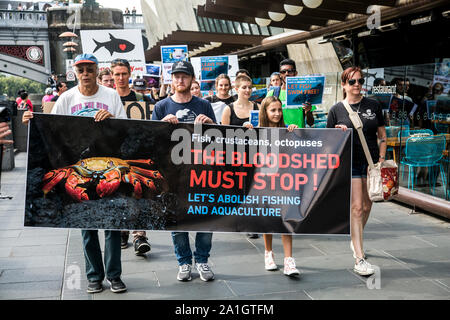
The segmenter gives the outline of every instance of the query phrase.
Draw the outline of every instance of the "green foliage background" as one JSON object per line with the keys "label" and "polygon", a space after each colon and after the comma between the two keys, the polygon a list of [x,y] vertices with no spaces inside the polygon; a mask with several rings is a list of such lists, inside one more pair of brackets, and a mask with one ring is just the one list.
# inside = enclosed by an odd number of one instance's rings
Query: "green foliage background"
{"label": "green foliage background", "polygon": [[46,86],[47,85],[27,79],[13,76],[7,76],[3,74],[0,74],[0,95],[6,94],[10,100],[14,100],[17,96],[17,92],[22,89],[26,89],[28,93],[35,93],[44,94]]}

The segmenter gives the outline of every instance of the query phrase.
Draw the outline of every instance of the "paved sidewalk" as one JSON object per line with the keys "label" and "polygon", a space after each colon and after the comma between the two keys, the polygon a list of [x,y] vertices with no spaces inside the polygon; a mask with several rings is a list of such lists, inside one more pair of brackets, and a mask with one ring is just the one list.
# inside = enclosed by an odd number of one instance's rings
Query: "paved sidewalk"
{"label": "paved sidewalk", "polygon": [[[85,294],[86,282],[80,230],[23,228],[26,163],[26,153],[20,153],[15,157],[16,167],[13,171],[2,173],[1,195],[12,195],[13,200],[0,200],[0,299],[90,299],[94,300],[113,299],[221,299],[240,300],[291,299],[306,300],[315,299],[450,299],[450,223],[435,217],[421,213],[409,214],[411,210],[394,203],[375,204],[365,232],[365,247],[369,262],[380,268],[379,279],[369,279],[369,290],[366,278],[358,276],[352,271],[354,262],[349,247],[349,236],[295,236],[293,247],[297,264],[303,273],[299,278],[288,278],[282,274],[283,252],[280,236],[274,236],[274,247],[275,259],[281,270],[273,272],[264,271],[264,246],[262,238],[248,240],[244,234],[214,233],[210,262],[216,275],[216,281],[204,283],[195,272],[192,281],[183,283],[176,280],[177,265],[169,232],[148,232],[152,250],[146,257],[136,257],[131,246],[122,252],[123,279],[129,291],[122,294],[113,294],[105,281],[105,291],[92,295]],[[81,272],[81,281],[77,281],[77,271]],[[104,232],[100,232],[102,242]]]}

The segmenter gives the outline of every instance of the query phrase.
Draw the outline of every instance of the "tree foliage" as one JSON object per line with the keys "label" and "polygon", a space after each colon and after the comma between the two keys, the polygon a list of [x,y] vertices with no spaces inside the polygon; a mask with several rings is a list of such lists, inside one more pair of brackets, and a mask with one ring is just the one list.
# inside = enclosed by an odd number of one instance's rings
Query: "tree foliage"
{"label": "tree foliage", "polygon": [[33,93],[44,94],[45,88],[46,88],[45,84],[19,77],[11,76],[7,76],[3,74],[0,74],[0,94],[6,94],[8,97],[8,99],[15,99],[19,90],[24,89],[29,93]]}

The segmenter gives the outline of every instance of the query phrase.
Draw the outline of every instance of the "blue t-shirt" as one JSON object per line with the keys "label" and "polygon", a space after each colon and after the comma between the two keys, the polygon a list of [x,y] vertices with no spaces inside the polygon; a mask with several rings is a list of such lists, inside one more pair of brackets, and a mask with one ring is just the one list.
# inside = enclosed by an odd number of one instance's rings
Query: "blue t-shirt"
{"label": "blue t-shirt", "polygon": [[156,103],[152,115],[152,120],[160,120],[169,114],[172,114],[176,116],[180,122],[193,122],[198,115],[203,114],[210,118],[215,123],[217,123],[213,109],[211,105],[208,101],[192,95],[192,99],[186,103],[178,103],[174,101],[171,97],[167,97],[167,98]]}

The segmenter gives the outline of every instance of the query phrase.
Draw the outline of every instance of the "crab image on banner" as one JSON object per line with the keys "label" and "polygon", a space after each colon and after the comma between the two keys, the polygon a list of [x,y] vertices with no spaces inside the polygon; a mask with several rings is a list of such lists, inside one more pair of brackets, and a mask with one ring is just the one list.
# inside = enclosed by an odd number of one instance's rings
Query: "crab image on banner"
{"label": "crab image on banner", "polygon": [[164,122],[124,119],[110,119],[99,122],[87,117],[36,114],[30,122],[25,211],[25,226],[65,228],[132,230],[152,230],[316,234],[349,234],[351,171],[351,130],[344,132],[338,129],[299,129],[289,132],[283,128],[257,128],[248,130],[241,127],[180,123],[176,125]]}

